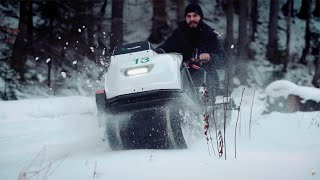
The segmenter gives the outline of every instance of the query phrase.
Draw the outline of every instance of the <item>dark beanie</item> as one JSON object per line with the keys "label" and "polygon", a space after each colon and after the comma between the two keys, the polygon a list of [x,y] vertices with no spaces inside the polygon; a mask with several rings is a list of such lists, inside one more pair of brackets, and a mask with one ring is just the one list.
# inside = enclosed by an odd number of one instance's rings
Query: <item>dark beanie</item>
{"label": "dark beanie", "polygon": [[202,19],[203,17],[203,15],[201,7],[197,4],[189,4],[185,9],[185,18],[187,14],[191,12],[198,14]]}

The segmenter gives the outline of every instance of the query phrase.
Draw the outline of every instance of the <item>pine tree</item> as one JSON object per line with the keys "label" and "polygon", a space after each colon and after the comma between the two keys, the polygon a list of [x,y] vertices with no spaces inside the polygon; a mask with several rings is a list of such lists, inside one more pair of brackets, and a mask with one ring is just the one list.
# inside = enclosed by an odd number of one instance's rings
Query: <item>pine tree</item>
{"label": "pine tree", "polygon": [[303,0],[303,5],[301,6],[305,6],[303,8],[303,13],[299,13],[300,18],[302,17],[304,18],[306,22],[305,37],[305,48],[303,50],[302,56],[300,58],[299,63],[306,64],[307,64],[306,57],[308,54],[310,50],[310,45],[311,35],[310,28],[311,10],[311,2],[308,0],[307,1]]}
{"label": "pine tree", "polygon": [[[228,57],[228,68],[226,81],[233,79],[234,75],[235,66],[233,56],[234,45],[233,28],[233,21],[234,13],[233,4],[232,0],[224,0],[225,11],[226,17],[226,36],[224,49],[225,49],[227,57]],[[226,84],[227,84],[230,86],[227,88],[232,89],[232,82],[231,84],[227,82]]]}
{"label": "pine tree", "polygon": [[185,0],[178,0],[176,1],[177,3],[177,16],[178,22],[183,21],[185,19],[184,14],[185,4]]}
{"label": "pine tree", "polygon": [[248,1],[244,1],[240,4],[239,21],[239,29],[238,48],[238,63],[237,70],[238,76],[242,84],[247,84],[247,79],[248,77],[246,64],[246,60],[248,57],[248,47],[249,43],[248,38]]}
{"label": "pine tree", "polygon": [[25,65],[27,58],[31,53],[32,47],[33,28],[32,5],[32,0],[21,0],[20,3],[19,27],[19,34],[18,34],[12,50],[11,66],[15,71],[19,73],[20,79],[20,81],[25,81],[25,71],[26,73]]}
{"label": "pine tree", "polygon": [[153,9],[152,28],[151,33],[148,39],[151,43],[157,43],[157,44],[163,41],[164,39],[164,34],[165,32],[168,28],[167,20],[166,7],[166,1],[162,0],[153,0]]}
{"label": "pine tree", "polygon": [[269,25],[268,36],[267,53],[266,55],[269,60],[270,61],[274,63],[279,63],[277,62],[278,54],[278,19],[279,5],[279,1],[277,0],[270,0],[270,6]]}
{"label": "pine tree", "polygon": [[307,19],[309,15],[310,11],[309,13],[310,9],[310,5],[312,0],[302,0],[302,4],[299,12],[297,16],[301,19]]}
{"label": "pine tree", "polygon": [[315,17],[320,17],[320,0],[315,0],[315,8],[313,14]]}
{"label": "pine tree", "polygon": [[[285,50],[286,54],[285,52],[286,55],[283,68],[283,72],[287,72],[287,67],[290,57],[290,39],[291,35],[290,37],[291,29],[291,22],[292,8],[288,8],[288,10],[286,18],[287,29],[286,30],[286,48]],[[293,4],[293,0],[288,0],[287,2],[287,6],[289,7],[293,7],[292,4]]]}
{"label": "pine tree", "polygon": [[251,11],[250,15],[251,21],[251,41],[255,41],[255,33],[257,33],[257,23],[259,15],[258,10],[258,0],[251,0]]}
{"label": "pine tree", "polygon": [[225,10],[226,18],[226,37],[225,44],[224,48],[229,59],[232,59],[232,54],[233,48],[232,50],[231,46],[234,45],[233,28],[233,17],[234,12],[232,0],[225,0],[226,12]]}
{"label": "pine tree", "polygon": [[285,4],[282,6],[281,10],[284,15],[284,16],[288,16],[290,10],[290,14],[292,18],[294,15],[294,1],[290,0],[287,0]]}
{"label": "pine tree", "polygon": [[123,10],[124,0],[112,0],[112,21],[111,30],[110,41],[110,45],[111,51],[118,46],[122,45],[123,41]]}
{"label": "pine tree", "polygon": [[[320,88],[320,61],[319,58],[315,65],[315,73],[313,77],[312,83],[315,87]],[[318,56],[320,56],[320,50],[319,50],[318,54],[319,52]]]}

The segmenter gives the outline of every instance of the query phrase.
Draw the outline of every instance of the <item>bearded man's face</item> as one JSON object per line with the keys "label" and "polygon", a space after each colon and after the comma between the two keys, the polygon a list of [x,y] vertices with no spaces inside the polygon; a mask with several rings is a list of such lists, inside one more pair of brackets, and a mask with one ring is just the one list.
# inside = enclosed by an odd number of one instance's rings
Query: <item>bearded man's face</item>
{"label": "bearded man's face", "polygon": [[190,28],[197,28],[201,19],[201,18],[198,14],[191,12],[187,14],[185,20],[186,18],[186,22]]}

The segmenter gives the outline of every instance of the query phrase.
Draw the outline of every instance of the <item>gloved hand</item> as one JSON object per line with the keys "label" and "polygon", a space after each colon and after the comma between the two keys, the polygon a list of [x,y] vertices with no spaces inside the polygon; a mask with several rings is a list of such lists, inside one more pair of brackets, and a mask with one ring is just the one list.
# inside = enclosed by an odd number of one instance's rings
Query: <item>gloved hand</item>
{"label": "gloved hand", "polygon": [[202,55],[201,53],[199,57],[200,61],[201,61],[205,62],[210,60],[210,54],[208,53],[202,53]]}

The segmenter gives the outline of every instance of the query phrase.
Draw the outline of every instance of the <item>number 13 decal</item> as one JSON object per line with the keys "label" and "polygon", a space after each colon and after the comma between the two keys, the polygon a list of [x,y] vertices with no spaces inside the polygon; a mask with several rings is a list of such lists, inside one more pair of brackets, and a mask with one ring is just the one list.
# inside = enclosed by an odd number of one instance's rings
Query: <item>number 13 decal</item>
{"label": "number 13 decal", "polygon": [[145,63],[149,62],[149,57],[143,57],[145,58],[138,59],[138,58],[132,61],[136,62],[134,63],[136,64]]}

